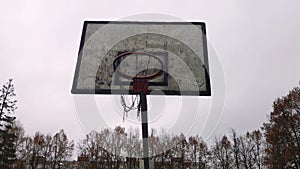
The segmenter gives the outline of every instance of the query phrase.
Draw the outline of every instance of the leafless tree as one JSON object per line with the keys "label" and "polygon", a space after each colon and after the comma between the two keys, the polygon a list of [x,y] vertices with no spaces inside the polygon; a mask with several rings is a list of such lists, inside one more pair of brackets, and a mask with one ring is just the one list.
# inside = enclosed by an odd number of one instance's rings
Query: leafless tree
{"label": "leafless tree", "polygon": [[51,159],[53,169],[60,168],[62,168],[61,167],[60,163],[69,159],[72,155],[74,147],[74,143],[73,141],[69,141],[63,129],[60,130],[60,131],[53,136],[52,143],[52,161]]}
{"label": "leafless tree", "polygon": [[224,135],[221,140],[215,139],[215,143],[212,148],[211,152],[212,154],[211,158],[213,166],[213,168],[220,169],[218,168],[224,169],[228,169],[232,168],[233,164],[232,166],[233,161],[231,147],[231,143],[227,137],[228,136]]}

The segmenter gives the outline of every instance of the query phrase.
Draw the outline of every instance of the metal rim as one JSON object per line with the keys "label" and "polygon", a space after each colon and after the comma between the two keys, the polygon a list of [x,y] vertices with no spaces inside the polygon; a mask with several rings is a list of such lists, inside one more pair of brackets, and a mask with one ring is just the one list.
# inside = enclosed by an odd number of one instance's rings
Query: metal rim
{"label": "metal rim", "polygon": [[163,64],[162,61],[156,56],[150,53],[144,52],[125,52],[123,53],[122,53],[115,58],[113,63],[114,69],[114,71],[118,73],[118,74],[124,78],[131,80],[131,79],[136,80],[150,80],[155,78],[161,75],[163,70],[160,70],[156,72],[149,75],[143,76],[133,76],[119,71],[116,67],[116,62],[121,58],[131,54],[142,54],[150,56],[154,58],[160,62],[162,68]]}

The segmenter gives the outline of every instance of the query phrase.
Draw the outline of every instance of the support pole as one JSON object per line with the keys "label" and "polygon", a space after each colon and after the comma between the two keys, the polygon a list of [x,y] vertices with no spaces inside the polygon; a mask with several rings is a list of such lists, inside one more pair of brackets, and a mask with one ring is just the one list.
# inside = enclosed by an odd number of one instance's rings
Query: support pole
{"label": "support pole", "polygon": [[147,98],[146,94],[142,92],[140,95],[141,112],[142,120],[142,128],[143,146],[143,155],[144,165],[144,169],[149,169],[149,156],[148,139],[148,124],[147,107]]}

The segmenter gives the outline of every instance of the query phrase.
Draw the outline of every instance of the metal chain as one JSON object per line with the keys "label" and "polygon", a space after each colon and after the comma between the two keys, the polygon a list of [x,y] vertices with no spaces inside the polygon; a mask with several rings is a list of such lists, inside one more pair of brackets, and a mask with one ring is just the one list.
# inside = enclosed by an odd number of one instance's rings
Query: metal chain
{"label": "metal chain", "polygon": [[[138,99],[138,95],[132,95],[131,98],[131,104],[132,105],[128,106],[125,100],[124,94],[121,94],[121,104],[123,108],[123,122],[125,122],[125,120],[128,116],[128,113],[129,111],[137,109],[137,118],[141,117],[140,116],[140,100]],[[125,88],[121,86],[120,87],[124,92],[125,90]]]}
{"label": "metal chain", "polygon": [[[140,119],[141,107],[140,100],[136,98],[139,98],[139,95],[132,95],[131,98],[131,104],[132,105],[128,106],[125,100],[124,94],[121,94],[121,104],[123,108],[123,123],[128,116],[128,113],[129,111],[137,109],[137,118]],[[148,73],[148,71],[150,63],[150,56],[148,56],[147,68],[145,72],[144,70],[144,75],[145,77]],[[139,69],[138,61],[138,57],[136,54],[136,74],[138,74],[138,67]],[[125,89],[124,87],[120,85],[120,89],[124,91],[125,91]]]}

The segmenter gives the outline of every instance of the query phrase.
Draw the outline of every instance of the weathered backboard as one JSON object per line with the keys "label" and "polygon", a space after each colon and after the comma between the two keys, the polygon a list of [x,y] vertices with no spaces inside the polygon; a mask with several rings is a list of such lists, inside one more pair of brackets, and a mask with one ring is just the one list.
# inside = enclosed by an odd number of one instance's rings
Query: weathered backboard
{"label": "weathered backboard", "polygon": [[[206,33],[205,23],[201,22],[139,22],[117,21],[85,21],[83,27],[82,35],[72,90],[72,94],[132,94],[132,80],[120,76],[116,71],[118,68],[127,74],[132,73],[140,74],[151,67],[153,71],[161,69],[163,73],[158,77],[149,80],[148,87],[150,94],[167,95],[195,95],[210,96],[211,94],[207,48]],[[127,52],[133,53],[117,61],[117,69],[114,65],[115,58]],[[161,91],[159,92],[151,92],[153,91]]]}

